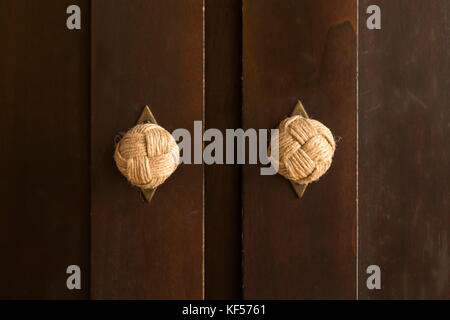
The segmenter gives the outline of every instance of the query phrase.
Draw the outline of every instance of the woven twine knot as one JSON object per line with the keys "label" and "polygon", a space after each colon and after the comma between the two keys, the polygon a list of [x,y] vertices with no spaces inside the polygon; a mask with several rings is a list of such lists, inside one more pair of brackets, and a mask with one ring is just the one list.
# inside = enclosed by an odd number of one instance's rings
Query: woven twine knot
{"label": "woven twine knot", "polygon": [[134,185],[146,189],[151,189],[155,188],[161,184],[174,172],[178,165],[179,161],[179,149],[175,140],[170,133],[163,128],[155,124],[146,123],[137,125],[129,130],[117,144],[115,151],[114,158],[119,171]]}
{"label": "woven twine knot", "polygon": [[293,116],[282,121],[279,126],[279,159],[270,158],[274,165],[278,165],[278,173],[288,179],[300,184],[306,184],[314,181],[320,178],[330,167],[335,149],[335,142],[332,133],[328,128],[318,121],[300,116]]}

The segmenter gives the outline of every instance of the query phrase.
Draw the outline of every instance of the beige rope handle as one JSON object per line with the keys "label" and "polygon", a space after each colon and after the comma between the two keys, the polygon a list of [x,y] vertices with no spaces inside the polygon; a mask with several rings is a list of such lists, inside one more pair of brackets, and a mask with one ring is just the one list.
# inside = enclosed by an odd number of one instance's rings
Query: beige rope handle
{"label": "beige rope handle", "polygon": [[169,132],[157,124],[148,106],[146,106],[143,111],[136,125],[125,133],[116,143],[114,155],[116,166],[132,185],[139,187],[147,201],[150,202],[156,188],[163,183],[177,168],[179,161],[179,149],[175,140]]}
{"label": "beige rope handle", "polygon": [[278,142],[279,154],[278,159],[270,157],[273,165],[278,168],[278,173],[287,179],[291,181],[298,197],[302,197],[307,185],[312,182],[317,180],[330,168],[336,147],[333,135],[329,129],[319,121],[309,118],[300,101],[298,101],[291,116],[285,119],[280,123],[279,128]]}

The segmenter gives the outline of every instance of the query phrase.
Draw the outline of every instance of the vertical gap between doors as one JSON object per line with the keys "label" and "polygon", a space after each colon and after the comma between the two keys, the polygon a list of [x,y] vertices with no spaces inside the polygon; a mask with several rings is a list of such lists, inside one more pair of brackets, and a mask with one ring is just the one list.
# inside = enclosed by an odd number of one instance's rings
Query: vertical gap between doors
{"label": "vertical gap between doors", "polygon": [[[241,166],[221,164],[205,165],[205,180],[204,245],[204,286],[206,299],[242,299],[242,279],[241,260],[242,244],[241,237],[242,233],[241,202]],[[219,129],[224,135],[227,128],[241,128],[242,78],[242,0],[216,0],[214,1],[205,1],[205,103],[205,131],[212,128]],[[225,158],[225,149],[223,154]]]}

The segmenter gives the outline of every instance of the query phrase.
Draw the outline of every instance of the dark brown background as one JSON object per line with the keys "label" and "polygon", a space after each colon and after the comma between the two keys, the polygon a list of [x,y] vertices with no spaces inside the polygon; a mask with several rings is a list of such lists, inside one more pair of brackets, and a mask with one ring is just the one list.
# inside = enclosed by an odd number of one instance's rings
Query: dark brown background
{"label": "dark brown background", "polygon": [[[62,1],[9,0],[0,2],[0,104],[2,108],[0,211],[0,298],[131,299],[271,298],[276,299],[361,299],[450,298],[449,209],[449,78],[450,0],[359,1],[359,14],[356,0],[213,0],[131,0]],[[158,189],[150,206],[142,202],[138,191],[130,186],[115,168],[112,156],[114,137],[134,124],[144,104],[149,104],[158,122],[170,131],[183,127],[192,130],[193,120],[203,120],[205,128],[274,128],[290,113],[297,99],[301,99],[310,116],[328,125],[337,138],[337,148],[331,171],[309,187],[300,201],[287,181],[280,176],[260,176],[258,166],[213,165],[183,165]],[[66,7],[74,3],[82,8],[82,30],[72,31],[66,29]],[[73,263],[82,268],[82,290],[66,290],[66,268]],[[382,30],[366,30],[367,5],[378,4],[382,12]],[[366,267],[375,263],[381,267],[382,290],[366,289]]]}

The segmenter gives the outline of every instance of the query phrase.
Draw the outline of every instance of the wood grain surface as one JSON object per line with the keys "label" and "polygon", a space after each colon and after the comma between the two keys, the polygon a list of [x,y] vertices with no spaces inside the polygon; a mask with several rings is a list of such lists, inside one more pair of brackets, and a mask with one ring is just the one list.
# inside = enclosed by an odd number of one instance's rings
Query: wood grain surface
{"label": "wood grain surface", "polygon": [[[241,168],[237,165],[213,164],[205,166],[205,293],[207,299],[239,299],[241,294]],[[215,0],[206,2],[205,20],[205,112],[206,128],[218,128],[223,134],[227,128],[241,128],[241,122],[242,29],[242,0]]]}
{"label": "wood grain surface", "polygon": [[[82,30],[71,31],[66,28],[66,9],[73,1],[57,1],[5,0],[0,2],[0,38],[2,42],[0,53],[0,97],[2,133],[0,139],[2,177],[0,181],[0,248],[2,252],[2,260],[0,264],[0,299],[70,299],[87,298],[89,293],[89,94],[89,1],[81,0],[76,2],[82,9]],[[66,286],[66,268],[73,264],[81,267],[81,290],[68,290]]]}
{"label": "wood grain surface", "polygon": [[203,120],[203,13],[201,0],[176,0],[166,1],[148,0],[122,1],[99,0],[92,2],[92,207],[92,246],[91,261],[92,265],[91,292],[94,299],[114,298],[121,299],[201,299],[203,295],[203,165],[181,165],[169,179],[157,189],[150,206],[142,201],[138,191],[129,184],[116,168],[113,160],[114,138],[119,131],[123,131],[134,125],[144,105],[149,105],[158,123],[170,132],[178,128],[187,128],[193,131],[193,120]]}
{"label": "wood grain surface", "polygon": [[243,0],[243,128],[274,128],[291,113],[297,99],[301,99],[310,117],[319,120],[331,129],[337,140],[337,146],[331,170],[318,181],[308,187],[302,199],[298,199],[289,182],[279,175],[261,177],[258,166],[246,166],[243,170],[243,296],[248,299],[355,299],[356,271],[355,259],[356,183],[355,169],[356,159],[356,1],[319,1]]}
{"label": "wood grain surface", "polygon": [[[450,0],[429,0],[368,1],[362,0],[360,4],[359,97],[359,254],[359,298],[364,299],[450,299],[450,251],[449,247],[450,177],[448,166],[450,162],[449,126],[450,76]],[[367,30],[366,25],[366,8],[371,4],[377,4],[381,10],[381,30]],[[370,265],[378,265],[381,269],[381,290],[368,290],[366,286],[366,268]]]}
{"label": "wood grain surface", "polygon": [[[450,0],[213,0],[95,0],[45,0],[5,0],[0,2],[0,99],[2,111],[0,202],[0,247],[3,257],[0,267],[0,299],[450,299],[449,201],[450,197],[449,151],[450,49]],[[276,128],[300,98],[310,117],[327,125],[336,137],[337,147],[331,168],[320,180],[309,185],[301,200],[281,175],[260,176],[260,165],[181,165],[169,179],[158,188],[150,205],[143,201],[138,189],[131,186],[116,168],[113,158],[115,136],[133,126],[145,105],[149,105],[158,123],[170,132],[180,127],[193,131],[194,120],[204,121],[204,128]],[[66,29],[66,8],[73,3],[82,7],[82,30]],[[66,289],[66,267],[73,264],[82,267],[82,290]],[[382,30],[366,29],[367,6],[375,4],[381,8]],[[367,266],[378,265],[381,269],[381,290],[367,290]]]}

